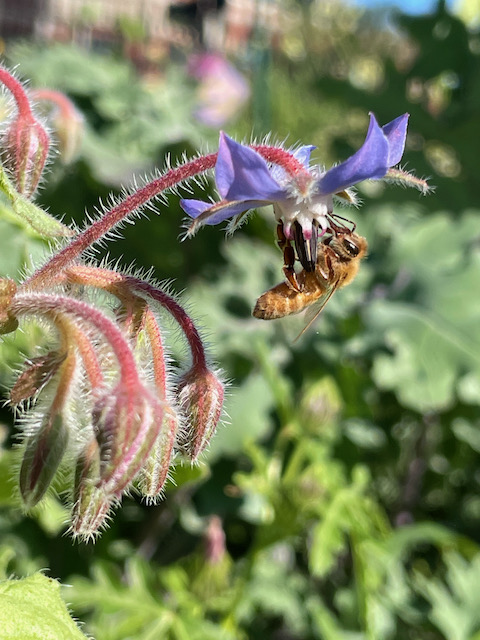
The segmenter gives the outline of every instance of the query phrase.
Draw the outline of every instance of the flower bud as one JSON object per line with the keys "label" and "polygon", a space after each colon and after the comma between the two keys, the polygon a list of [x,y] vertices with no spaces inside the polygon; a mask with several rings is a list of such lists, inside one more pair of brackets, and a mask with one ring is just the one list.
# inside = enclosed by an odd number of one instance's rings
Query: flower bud
{"label": "flower bud", "polygon": [[60,413],[46,416],[38,432],[27,438],[20,470],[20,491],[26,507],[31,508],[39,502],[49,487],[65,453],[68,441],[69,432]]}
{"label": "flower bud", "polygon": [[6,334],[15,331],[18,327],[18,320],[9,313],[9,308],[12,300],[17,290],[16,282],[8,278],[0,278],[0,334]]}
{"label": "flower bud", "polygon": [[74,535],[88,539],[94,537],[105,523],[107,517],[113,502],[113,498],[97,486],[100,478],[100,449],[96,439],[92,439],[83,450],[78,457],[75,470],[72,516],[72,531]]}
{"label": "flower bud", "polygon": [[73,161],[77,155],[80,148],[84,130],[84,119],[82,114],[78,110],[72,101],[62,92],[46,88],[36,88],[29,93],[35,101],[45,102],[50,108],[48,116],[57,138],[58,146],[62,161],[67,164]]}
{"label": "flower bud", "polygon": [[57,372],[60,366],[66,358],[66,354],[55,351],[50,352],[31,359],[28,366],[18,377],[10,393],[10,402],[15,405],[32,398],[45,387],[45,386]]}
{"label": "flower bud", "polygon": [[178,385],[180,407],[189,422],[189,426],[181,435],[179,443],[180,447],[192,461],[197,460],[199,455],[204,451],[215,431],[222,411],[224,392],[224,386],[219,377],[209,369],[192,368],[182,377]]}
{"label": "flower bud", "polygon": [[94,430],[100,449],[100,469],[101,487],[110,494],[118,495],[132,482],[148,456],[162,425],[163,419],[163,406],[140,384],[129,387],[121,381],[111,393],[106,392],[96,403],[92,415]]}
{"label": "flower bud", "polygon": [[58,109],[52,117],[52,124],[57,135],[58,142],[58,146],[63,163],[68,164],[72,163],[77,157],[79,153],[84,133],[84,120],[83,116],[70,101],[70,108]]}
{"label": "flower bud", "polygon": [[173,452],[178,426],[178,417],[172,408],[165,407],[164,412],[162,428],[140,472],[140,482],[139,487],[142,494],[149,502],[154,502],[156,498],[160,496],[167,478],[172,459]]}
{"label": "flower bud", "polygon": [[224,558],[226,551],[226,538],[224,530],[223,531],[222,521],[219,516],[214,515],[210,517],[204,536],[205,554],[206,561],[212,565],[220,563]]}
{"label": "flower bud", "polygon": [[19,193],[28,198],[35,192],[41,177],[47,159],[49,148],[49,137],[43,126],[35,120],[31,112],[24,112],[20,111],[13,121],[6,135],[5,144],[6,168],[10,170],[13,176],[16,189]]}

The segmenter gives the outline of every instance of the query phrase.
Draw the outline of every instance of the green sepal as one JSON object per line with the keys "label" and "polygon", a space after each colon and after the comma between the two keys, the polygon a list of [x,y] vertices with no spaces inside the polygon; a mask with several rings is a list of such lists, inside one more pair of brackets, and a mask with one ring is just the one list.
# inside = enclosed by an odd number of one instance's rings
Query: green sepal
{"label": "green sepal", "polygon": [[37,433],[27,438],[26,445],[21,465],[19,482],[20,490],[25,506],[29,509],[35,506],[44,496],[54,477],[63,458],[67,446],[69,433],[60,414],[56,414],[53,418],[47,417]]}
{"label": "green sepal", "polygon": [[4,168],[0,167],[0,189],[7,197],[11,205],[12,209],[10,213],[12,218],[26,226],[41,236],[47,238],[70,237],[74,235],[74,231],[68,227],[16,191]]}

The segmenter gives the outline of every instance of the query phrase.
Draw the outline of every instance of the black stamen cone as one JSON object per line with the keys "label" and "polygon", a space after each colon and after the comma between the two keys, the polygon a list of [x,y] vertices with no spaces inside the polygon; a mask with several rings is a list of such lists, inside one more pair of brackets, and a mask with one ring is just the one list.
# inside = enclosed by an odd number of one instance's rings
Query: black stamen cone
{"label": "black stamen cone", "polygon": [[296,220],[293,225],[293,236],[298,258],[302,266],[307,272],[311,272],[315,271],[317,254],[318,232],[318,225],[314,220],[312,231],[312,235],[310,239],[305,239],[301,225]]}

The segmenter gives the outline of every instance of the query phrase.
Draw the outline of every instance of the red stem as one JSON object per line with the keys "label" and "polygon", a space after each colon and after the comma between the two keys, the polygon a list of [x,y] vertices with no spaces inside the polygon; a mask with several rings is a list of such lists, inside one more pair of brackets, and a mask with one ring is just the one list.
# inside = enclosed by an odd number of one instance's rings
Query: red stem
{"label": "red stem", "polygon": [[208,369],[204,347],[199,333],[193,321],[190,317],[176,300],[160,289],[140,279],[110,270],[86,266],[77,266],[69,269],[66,275],[69,281],[103,288],[116,295],[113,285],[117,284],[126,285],[131,294],[134,290],[142,291],[165,308],[174,318],[184,332],[192,353],[192,366],[196,371]]}
{"label": "red stem", "polygon": [[99,332],[103,334],[110,345],[118,361],[122,380],[127,386],[134,386],[140,384],[135,360],[128,343],[120,329],[102,312],[82,301],[72,298],[55,295],[35,294],[20,294],[15,297],[11,307],[12,314],[46,314],[54,317],[58,314],[70,314],[81,318],[94,325]]}
{"label": "red stem", "polygon": [[192,367],[197,372],[200,370],[204,371],[208,370],[203,343],[194,322],[181,306],[176,302],[174,298],[168,295],[163,291],[142,280],[129,276],[124,276],[123,280],[131,285],[133,289],[145,292],[153,299],[162,305],[174,318],[180,326],[186,337],[190,347],[192,355]]}
{"label": "red stem", "polygon": [[24,117],[29,117],[34,120],[28,98],[22,84],[4,68],[0,67],[0,80],[8,89],[12,94],[16,102],[19,112],[21,112]]}
{"label": "red stem", "polygon": [[[69,264],[94,243],[107,234],[126,217],[166,190],[196,175],[214,167],[217,159],[217,152],[195,159],[177,168],[169,170],[166,174],[154,180],[127,197],[98,220],[94,221],[90,226],[67,245],[64,249],[60,251],[23,283],[22,288],[40,288],[50,282]],[[304,176],[309,176],[304,166],[288,152],[278,148],[252,144],[252,148],[269,161],[280,165],[298,181]]]}

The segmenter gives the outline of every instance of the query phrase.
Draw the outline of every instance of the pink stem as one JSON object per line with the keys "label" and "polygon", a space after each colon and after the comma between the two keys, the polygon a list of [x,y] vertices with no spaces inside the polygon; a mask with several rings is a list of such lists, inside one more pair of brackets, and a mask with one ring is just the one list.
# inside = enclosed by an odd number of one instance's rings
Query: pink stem
{"label": "pink stem", "polygon": [[184,332],[192,353],[192,364],[195,369],[207,370],[206,356],[202,340],[193,321],[181,306],[173,298],[160,289],[138,278],[127,276],[117,272],[101,268],[85,266],[78,266],[70,269],[67,273],[67,278],[71,281],[93,286],[101,287],[111,291],[115,296],[115,289],[111,286],[117,284],[126,285],[130,291],[142,291],[165,308],[174,318]]}
{"label": "pink stem", "polygon": [[206,356],[203,343],[194,322],[181,306],[176,302],[174,298],[168,295],[163,291],[142,280],[129,276],[123,276],[123,281],[131,285],[133,289],[145,292],[154,300],[161,304],[174,318],[184,332],[190,347],[192,355],[192,367],[197,371],[201,370],[206,372],[207,368]]}
{"label": "pink stem", "polygon": [[61,313],[77,316],[94,325],[99,332],[103,334],[110,345],[118,361],[122,379],[127,386],[135,386],[140,384],[135,360],[129,345],[120,329],[107,317],[100,311],[80,300],[56,295],[42,294],[20,294],[15,297],[11,307],[12,314],[36,314],[40,313],[54,316]]}
{"label": "pink stem", "polygon": [[0,80],[8,89],[12,94],[16,102],[19,112],[21,112],[24,117],[29,117],[32,121],[34,120],[29,101],[25,91],[21,83],[4,68],[0,67]]}
{"label": "pink stem", "polygon": [[[154,180],[127,197],[115,207],[110,210],[101,218],[95,221],[63,249],[56,254],[42,267],[23,283],[22,288],[40,288],[53,279],[68,265],[94,243],[107,234],[127,216],[166,190],[196,175],[214,167],[217,159],[217,152],[195,159],[177,168],[169,170],[166,174]],[[266,160],[281,165],[291,174],[298,179],[300,175],[307,174],[304,166],[289,153],[284,150],[255,144],[252,148],[259,152]]]}

